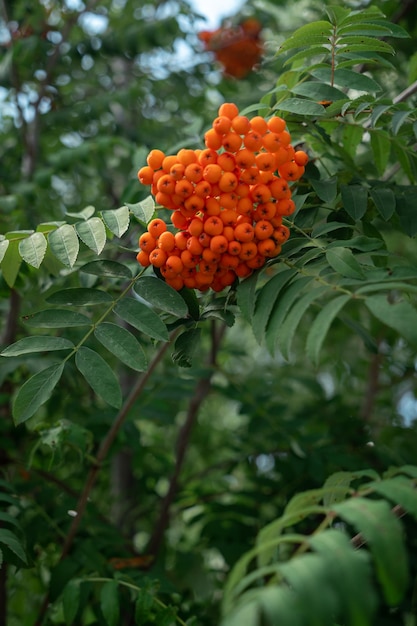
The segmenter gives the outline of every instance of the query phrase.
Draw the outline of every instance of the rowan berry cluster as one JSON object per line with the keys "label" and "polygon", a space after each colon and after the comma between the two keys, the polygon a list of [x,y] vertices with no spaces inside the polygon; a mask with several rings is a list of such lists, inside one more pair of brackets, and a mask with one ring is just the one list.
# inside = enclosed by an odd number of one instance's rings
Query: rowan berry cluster
{"label": "rowan berry cluster", "polygon": [[178,291],[184,286],[204,291],[210,288],[217,292],[233,284],[237,278],[244,278],[263,266],[268,259],[279,255],[282,244],[289,238],[289,230],[282,222],[283,217],[291,215],[295,208],[289,183],[302,177],[308,158],[304,151],[296,151],[290,144],[291,137],[282,118],[275,116],[267,120],[260,116],[249,118],[240,114],[236,104],[225,103],[219,107],[218,115],[205,135],[205,150],[182,149],[175,155],[165,155],[161,150],[152,150],[147,156],[147,165],[138,170],[138,178],[142,184],[151,186],[156,203],[172,211],[171,220],[175,232],[170,231],[163,219],[155,218],[149,223],[147,231],[140,236],[137,260],[144,267],[151,265],[159,269],[166,282]]}

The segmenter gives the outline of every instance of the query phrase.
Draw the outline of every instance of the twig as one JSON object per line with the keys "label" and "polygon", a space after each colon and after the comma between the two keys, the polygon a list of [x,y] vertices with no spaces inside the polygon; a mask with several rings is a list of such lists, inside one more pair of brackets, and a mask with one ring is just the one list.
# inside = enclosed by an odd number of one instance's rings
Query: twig
{"label": "twig", "polygon": [[[68,532],[61,551],[60,562],[66,557],[72,546],[88,503],[91,492],[95,484],[103,463],[113,443],[129,412],[135,402],[143,390],[150,377],[159,363],[160,363],[168,348],[178,332],[178,329],[172,333],[169,341],[162,344],[154,356],[147,370],[138,380],[116,417],[106,436],[102,442],[96,457],[96,463],[92,466],[88,475],[82,492],[79,497],[75,512],[76,513]],[[47,594],[44,599],[34,626],[41,626],[44,620],[49,603],[49,594]]]}
{"label": "twig", "polygon": [[[174,470],[171,477],[168,490],[162,501],[159,515],[153,532],[151,536],[146,550],[146,554],[157,556],[166,530],[169,524],[170,516],[170,510],[178,490],[179,478],[183,465],[190,440],[191,433],[197,417],[200,406],[210,392],[211,386],[212,371],[207,377],[200,379],[196,387],[194,395],[189,404],[187,415],[178,435],[176,448],[177,452]],[[209,364],[213,370],[215,366],[220,343],[226,329],[224,324],[217,333],[214,321],[212,327],[212,336],[211,351],[209,359]]]}

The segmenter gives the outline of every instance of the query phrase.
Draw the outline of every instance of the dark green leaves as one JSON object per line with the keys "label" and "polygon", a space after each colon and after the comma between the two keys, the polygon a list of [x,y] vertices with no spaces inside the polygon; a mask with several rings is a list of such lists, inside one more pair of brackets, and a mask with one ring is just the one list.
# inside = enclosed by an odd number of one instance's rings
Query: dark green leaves
{"label": "dark green leaves", "polygon": [[99,354],[89,348],[83,346],[76,352],[75,361],[77,367],[96,394],[112,406],[116,408],[120,408],[122,401],[122,395],[118,381],[111,368]]}
{"label": "dark green leaves", "polygon": [[417,346],[417,312],[410,302],[403,300],[391,302],[385,295],[375,295],[367,298],[365,302],[367,307],[375,317],[383,323],[396,331],[408,341],[412,346]]}
{"label": "dark green leaves", "polygon": [[147,360],[144,352],[139,342],[131,332],[122,327],[112,323],[104,322],[96,328],[94,333],[96,338],[112,353],[121,361],[131,368],[138,371],[145,371],[147,364]]}
{"label": "dark green leaves", "polygon": [[156,308],[180,318],[187,315],[188,308],[186,303],[179,293],[163,281],[155,277],[143,276],[135,284],[134,289],[137,294]]}
{"label": "dark green leaves", "polygon": [[367,209],[367,202],[368,194],[366,188],[357,184],[351,185],[341,185],[341,192],[343,207],[353,220],[358,221],[363,217]]}
{"label": "dark green leaves", "polygon": [[157,314],[145,304],[132,298],[125,298],[117,303],[114,309],[116,314],[130,325],[152,338],[163,341],[168,341],[168,331],[166,326]]}
{"label": "dark green leaves", "polygon": [[20,424],[33,416],[40,406],[46,402],[50,397],[62,374],[64,367],[64,363],[57,363],[45,369],[28,379],[19,390],[14,401],[12,410],[14,419],[16,424]]}

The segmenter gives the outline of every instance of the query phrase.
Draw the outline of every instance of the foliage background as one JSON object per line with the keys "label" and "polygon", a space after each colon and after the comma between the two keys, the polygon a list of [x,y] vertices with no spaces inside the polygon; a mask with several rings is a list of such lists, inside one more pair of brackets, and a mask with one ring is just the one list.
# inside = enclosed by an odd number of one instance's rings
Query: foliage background
{"label": "foliage background", "polygon": [[[332,472],[374,470],[381,476],[389,467],[415,464],[416,227],[415,97],[404,91],[417,80],[415,2],[370,2],[411,36],[387,38],[396,56],[379,53],[364,73],[380,83],[382,89],[348,101],[354,112],[345,124],[338,102],[325,110],[308,108],[325,98],[325,81],[310,73],[314,59],[305,52],[300,61],[275,52],[302,25],[326,18],[322,2],[246,2],[241,15],[255,15],[264,25],[265,57],[259,69],[240,81],[225,78],[211,57],[202,52],[196,33],[201,24],[186,2],[92,2],[72,8],[70,3],[1,1],[1,66],[0,219],[2,347],[29,337],[40,337],[37,346],[0,360],[1,404],[0,429],[2,567],[0,571],[0,624],[172,624],[206,624],[218,623],[229,573],[267,524],[279,518],[295,493],[321,487]],[[189,324],[177,300],[172,311],[161,310],[166,293],[153,306],[170,332],[183,327],[195,333],[173,347],[135,328],[149,369],[127,367],[92,336],[86,342],[115,372],[121,388],[121,410],[97,396],[73,359],[66,362],[63,376],[29,421],[15,425],[11,411],[21,387],[33,376],[56,364],[60,353],[45,351],[45,334],[77,344],[85,337],[85,327],[68,325],[76,312],[97,323],[104,306],[65,307],[47,299],[62,288],[98,288],[117,299],[137,274],[136,241],[153,209],[135,175],[152,147],[168,151],[201,146],[202,136],[223,100],[256,112],[284,111],[294,142],[306,146],[312,161],[297,191],[299,208],[285,253],[286,263],[273,264],[255,280],[245,281],[233,296],[198,300],[200,322]],[[403,523],[411,571],[402,597],[393,603],[383,594],[369,624],[415,624],[414,586],[416,549],[412,521],[406,516]],[[340,289],[361,289],[375,298],[368,307],[351,300],[328,328],[319,313]],[[34,231],[46,235],[70,223],[73,250],[64,252],[50,240],[44,255],[25,242]],[[30,324],[32,313],[64,308],[64,324]],[[305,296],[301,319],[289,344],[292,316],[286,314]],[[315,300],[307,300],[316,283],[300,283],[307,275],[319,276],[325,289]],[[121,265],[100,266],[97,274],[86,270],[86,264],[102,258]],[[301,90],[299,84],[318,80],[317,98]],[[288,285],[277,291],[283,271],[297,270]],[[333,2],[337,7],[365,9],[370,4]],[[313,517],[301,530],[309,536],[319,521]],[[190,47],[190,62],[183,62],[176,51]],[[86,501],[79,500],[90,480],[96,482]],[[108,434],[118,415],[123,418],[112,440]],[[401,307],[391,317],[386,295]],[[79,225],[98,218],[87,235]],[[305,100],[301,109],[287,102],[294,97]],[[86,508],[75,528],[73,512]],[[247,612],[244,624],[261,623]],[[263,297],[254,307],[256,287]],[[191,362],[191,367],[180,367],[181,358]],[[393,105],[393,98],[405,93],[403,100]],[[187,301],[195,314],[196,301]]]}

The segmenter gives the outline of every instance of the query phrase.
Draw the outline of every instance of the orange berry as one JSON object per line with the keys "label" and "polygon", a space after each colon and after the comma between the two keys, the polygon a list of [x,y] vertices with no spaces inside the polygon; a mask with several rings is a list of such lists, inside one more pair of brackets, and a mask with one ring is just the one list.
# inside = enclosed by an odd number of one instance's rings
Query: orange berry
{"label": "orange berry", "polygon": [[235,192],[240,198],[244,198],[249,196],[250,190],[250,186],[246,183],[242,181],[239,180],[238,186],[236,188]]}
{"label": "orange berry", "polygon": [[279,149],[281,146],[281,144],[278,133],[268,132],[267,133],[263,135],[263,147],[267,150],[272,153],[276,153]]}
{"label": "orange berry", "polygon": [[204,168],[203,172],[203,176],[204,180],[205,180],[211,184],[217,183],[220,179],[222,175],[222,167],[218,164],[209,164]]}
{"label": "orange berry", "polygon": [[225,192],[220,194],[219,199],[220,204],[223,209],[233,209],[237,206],[238,198],[237,194],[233,192],[229,193]]}
{"label": "orange berry", "polygon": [[276,246],[276,242],[271,238],[266,238],[258,242],[257,246],[258,248],[258,252],[261,256],[270,257],[274,256],[274,254]]}
{"label": "orange berry", "polygon": [[303,169],[294,162],[290,161],[283,164],[278,168],[279,175],[286,180],[290,180],[292,181],[297,180],[303,174],[300,174],[300,169]]}
{"label": "orange berry", "polygon": [[167,279],[166,278],[166,283],[171,286],[171,287],[177,291],[181,290],[182,289],[184,285],[184,281],[182,277],[178,275],[173,278]]}
{"label": "orange berry", "polygon": [[227,151],[232,152],[237,152],[240,148],[242,144],[242,140],[241,136],[233,131],[232,131],[223,136],[222,144]]}
{"label": "orange berry", "polygon": [[237,256],[233,255],[228,252],[226,252],[222,254],[222,255],[219,263],[221,267],[228,269],[232,269],[236,268],[239,263],[239,259]]}
{"label": "orange berry", "polygon": [[171,252],[175,247],[175,237],[173,233],[169,231],[165,231],[159,236],[157,244],[158,248],[159,248],[167,252]]}
{"label": "orange berry", "polygon": [[228,252],[230,255],[237,256],[240,254],[241,250],[241,243],[236,240],[233,240],[229,242],[228,248]]}
{"label": "orange berry", "polygon": [[169,195],[173,193],[174,193],[175,187],[176,182],[174,178],[168,174],[164,174],[166,175],[161,176],[158,181],[157,184],[157,189],[161,192]]}
{"label": "orange berry", "polygon": [[205,212],[207,216],[210,216],[219,215],[221,210],[221,206],[219,201],[216,198],[212,197],[208,197],[205,202],[206,212]]}
{"label": "orange berry", "polygon": [[244,197],[239,199],[236,207],[236,211],[238,214],[245,215],[249,215],[252,211],[254,209],[252,200],[248,197]]}
{"label": "orange berry", "polygon": [[267,125],[269,130],[274,133],[280,133],[285,130],[286,126],[286,124],[284,120],[278,116],[274,116],[267,121]]}
{"label": "orange berry", "polygon": [[187,198],[184,202],[184,207],[189,211],[193,211],[195,214],[199,211],[204,210],[203,209],[205,205],[204,199],[200,196],[195,195],[197,194],[192,194],[191,196]]}
{"label": "orange berry", "polygon": [[184,267],[183,263],[180,257],[179,257],[175,255],[172,255],[167,258],[165,265],[167,268],[176,274],[180,274],[183,271]]}
{"label": "orange berry", "polygon": [[199,271],[203,273],[208,273],[213,275],[215,272],[217,268],[217,262],[213,261],[211,262],[203,260],[199,265]]}
{"label": "orange berry", "polygon": [[239,278],[244,278],[248,276],[252,273],[252,269],[245,263],[240,262],[238,265],[234,270],[234,271]]}
{"label": "orange berry", "polygon": [[220,277],[220,282],[223,288],[227,286],[229,286],[233,284],[236,279],[236,275],[234,271],[230,269],[224,274]]}
{"label": "orange berry", "polygon": [[241,135],[243,135],[250,131],[250,121],[248,117],[240,115],[236,115],[231,121],[231,126],[235,132]]}
{"label": "orange berry", "polygon": [[180,232],[175,233],[174,238],[175,236],[175,248],[176,248],[180,251],[185,250],[187,247],[187,241],[189,237],[189,234],[183,231],[178,231]]}
{"label": "orange berry", "polygon": [[254,116],[250,121],[250,123],[251,129],[262,135],[266,133],[268,129],[267,123],[265,119],[261,116],[257,115],[259,116]]}
{"label": "orange berry", "polygon": [[234,226],[225,226],[222,233],[230,243],[234,238]]}
{"label": "orange berry", "polygon": [[187,229],[190,235],[192,235],[198,237],[203,231],[203,222],[200,218],[196,217],[190,221],[190,222]]}
{"label": "orange berry", "polygon": [[282,132],[277,133],[279,137],[280,141],[283,146],[285,146],[289,145],[291,141],[291,137],[289,132],[287,130],[283,130]]}
{"label": "orange berry", "polygon": [[205,198],[211,194],[211,190],[212,190],[210,183],[204,180],[198,182],[195,187],[194,190],[195,195]]}
{"label": "orange berry", "polygon": [[[203,250],[203,247],[199,241],[198,237],[194,236],[190,236],[187,241],[187,250],[194,256],[200,256]],[[182,252],[181,254],[181,259],[182,257]]]}
{"label": "orange berry", "polygon": [[146,251],[142,250],[137,254],[136,258],[139,263],[143,267],[147,267],[151,264],[149,259],[149,255]]}
{"label": "orange berry", "polygon": [[242,243],[249,242],[254,238],[254,229],[251,223],[240,223],[235,226],[234,231],[234,236],[236,240]]}
{"label": "orange berry", "polygon": [[279,200],[276,204],[276,215],[281,216],[288,216],[292,214],[295,210],[295,205],[294,201],[290,198],[284,198]]}
{"label": "orange berry", "polygon": [[247,266],[253,270],[258,269],[260,269],[265,263],[266,259],[267,258],[259,254],[254,254],[256,255],[246,261]]}
{"label": "orange berry", "polygon": [[257,222],[254,228],[255,233],[255,237],[259,240],[265,240],[271,237],[274,231],[274,228],[270,221],[263,219]]}
{"label": "orange berry", "polygon": [[177,181],[182,179],[183,175],[184,175],[185,167],[184,165],[180,163],[175,163],[170,169],[170,175],[173,179]]}
{"label": "orange berry", "polygon": [[258,183],[259,182],[260,174],[259,170],[255,167],[249,167],[249,168],[242,170],[241,174],[240,175],[240,180],[245,183],[249,185],[254,185]]}
{"label": "orange berry", "polygon": [[194,150],[182,148],[178,152],[176,156],[178,162],[183,164],[186,166],[193,163],[197,162],[198,159],[196,154]]}
{"label": "orange berry", "polygon": [[202,257],[206,262],[213,263],[217,263],[221,257],[221,255],[212,251],[210,247],[205,247],[202,253]]}
{"label": "orange berry", "polygon": [[156,149],[150,151],[147,157],[147,163],[153,170],[157,170],[162,167],[162,163],[166,155],[163,151]]}
{"label": "orange berry", "polygon": [[243,148],[236,153],[235,157],[236,163],[240,168],[245,169],[255,165],[255,155],[252,151],[247,149],[248,148]]}
{"label": "orange berry", "polygon": [[149,260],[151,264],[155,267],[160,268],[165,264],[167,258],[167,254],[164,250],[159,248],[155,248],[150,254],[149,256]]}
{"label": "orange berry", "polygon": [[222,146],[222,136],[217,133],[213,128],[212,128],[207,131],[206,131],[204,135],[204,139],[206,147],[210,149],[217,150],[221,148]]}
{"label": "orange berry", "polygon": [[241,251],[239,257],[241,259],[246,261],[246,262],[254,258],[258,253],[258,249],[256,244],[252,241],[247,241],[242,243]]}
{"label": "orange berry", "polygon": [[236,104],[232,103],[224,103],[219,107],[218,111],[218,115],[221,116],[225,116],[232,120],[235,117],[239,114],[239,110]]}
{"label": "orange berry", "polygon": [[155,218],[149,222],[147,226],[148,232],[156,239],[164,232],[168,229],[166,224],[162,219],[158,218]]}
{"label": "orange berry", "polygon": [[167,208],[174,208],[171,195],[158,191],[155,195],[155,201],[157,205],[159,205],[163,206]]}
{"label": "orange berry", "polygon": [[175,210],[171,215],[171,221],[174,227],[178,229],[185,229],[188,223],[188,219],[182,214],[180,210]]}
{"label": "orange berry", "polygon": [[289,189],[287,181],[283,178],[275,177],[268,185],[270,190],[271,196],[276,199],[285,198]]}
{"label": "orange berry", "polygon": [[271,220],[275,216],[276,212],[276,204],[270,201],[268,202],[259,204],[254,212],[253,217],[254,221],[265,220]]}
{"label": "orange berry", "polygon": [[204,232],[212,236],[219,235],[222,233],[224,226],[223,222],[219,216],[214,215],[207,218],[204,222]]}
{"label": "orange berry", "polygon": [[265,184],[260,183],[255,185],[250,192],[250,196],[254,202],[264,203],[270,200],[271,194],[269,186]]}
{"label": "orange berry", "polygon": [[228,241],[224,235],[219,234],[212,237],[210,243],[210,248],[213,252],[223,254],[228,248]]}
{"label": "orange berry", "polygon": [[214,164],[217,163],[217,159],[218,155],[216,151],[211,149],[206,149],[202,150],[198,158],[198,162],[204,167],[205,167],[210,164]]}
{"label": "orange berry", "polygon": [[219,116],[213,120],[212,124],[212,128],[218,133],[222,135],[226,135],[230,130],[231,128],[232,122],[230,118],[223,115],[224,116]]}
{"label": "orange berry", "polygon": [[195,268],[198,264],[200,259],[200,255],[195,255],[187,248],[187,249],[182,251],[180,256],[181,260],[182,261],[185,268]]}
{"label": "orange berry", "polygon": [[185,179],[182,179],[177,182],[175,186],[175,194],[179,196],[184,200],[191,196],[193,194],[194,188],[191,182]]}
{"label": "orange berry", "polygon": [[230,193],[236,189],[238,182],[236,175],[232,172],[228,172],[226,171],[221,177],[218,183],[220,190],[226,193]]}
{"label": "orange berry", "polygon": [[255,158],[255,163],[257,168],[261,171],[275,171],[275,156],[271,153],[266,152],[262,152],[257,154]]}
{"label": "orange berry", "polygon": [[254,152],[259,151],[263,145],[263,140],[261,134],[255,131],[249,131],[243,138],[243,143],[246,148]]}
{"label": "orange berry", "polygon": [[153,182],[154,171],[151,167],[147,165],[140,168],[137,174],[137,176],[142,185],[151,185]]}
{"label": "orange berry", "polygon": [[141,250],[145,251],[149,254],[156,246],[156,238],[149,232],[144,232],[139,238],[139,246]]}
{"label": "orange berry", "polygon": [[220,212],[220,218],[225,226],[232,226],[236,223],[237,215],[236,211],[232,209],[226,209]]}
{"label": "orange berry", "polygon": [[217,161],[217,165],[221,167],[224,172],[233,172],[236,166],[236,160],[234,155],[229,152],[224,152],[219,155]]}
{"label": "orange berry", "polygon": [[192,182],[197,183],[202,180],[203,176],[203,167],[198,163],[195,162],[190,164],[185,167],[184,175],[186,179]]}
{"label": "orange berry", "polygon": [[280,225],[275,229],[273,234],[273,238],[276,242],[276,243],[281,245],[287,241],[290,235],[290,232],[288,228],[284,225]]}
{"label": "orange berry", "polygon": [[203,231],[199,236],[198,239],[203,248],[206,248],[210,246],[211,235]]}
{"label": "orange berry", "polygon": [[177,156],[175,155],[168,155],[163,159],[162,164],[162,168],[164,172],[165,173],[169,173],[170,169],[178,162]]}
{"label": "orange berry", "polygon": [[298,166],[303,166],[307,165],[309,158],[306,152],[302,150],[299,150],[294,152],[294,160]]}
{"label": "orange berry", "polygon": [[208,273],[197,272],[195,276],[196,286],[197,289],[200,289],[204,287],[208,287],[212,282],[215,275]]}

